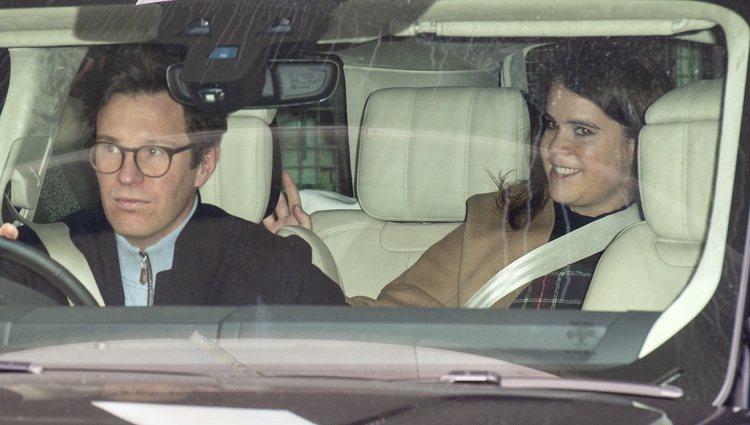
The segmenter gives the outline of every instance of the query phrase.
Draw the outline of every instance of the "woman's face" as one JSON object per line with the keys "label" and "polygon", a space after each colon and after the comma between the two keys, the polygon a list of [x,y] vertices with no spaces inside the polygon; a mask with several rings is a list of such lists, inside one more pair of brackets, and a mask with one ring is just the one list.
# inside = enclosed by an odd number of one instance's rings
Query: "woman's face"
{"label": "woman's face", "polygon": [[544,169],[549,181],[550,196],[555,201],[569,206],[574,212],[588,216],[597,216],[617,209],[630,203],[635,186],[630,175],[634,159],[635,141],[627,136],[621,125],[610,118],[594,103],[568,90],[558,82],[551,87],[545,114],[545,127],[540,146]]}

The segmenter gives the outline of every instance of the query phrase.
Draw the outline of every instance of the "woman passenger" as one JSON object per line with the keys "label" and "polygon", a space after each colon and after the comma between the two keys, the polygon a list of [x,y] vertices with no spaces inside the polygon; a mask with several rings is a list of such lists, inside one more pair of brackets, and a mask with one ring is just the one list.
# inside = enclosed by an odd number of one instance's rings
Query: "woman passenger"
{"label": "woman passenger", "polygon": [[[544,72],[541,105],[545,105],[540,135],[536,136],[531,159],[530,181],[509,183],[501,181],[497,192],[472,196],[467,202],[467,215],[464,223],[428,249],[415,264],[383,289],[377,299],[359,296],[348,299],[350,305],[444,307],[460,307],[496,273],[517,259],[548,242],[638,202],[636,174],[636,145],[647,107],[671,87],[667,76],[650,63],[647,56],[630,45],[591,40],[572,44],[558,53],[550,68]],[[581,309],[596,265],[601,256],[600,252],[531,281],[500,299],[493,307],[544,309],[558,308]]]}

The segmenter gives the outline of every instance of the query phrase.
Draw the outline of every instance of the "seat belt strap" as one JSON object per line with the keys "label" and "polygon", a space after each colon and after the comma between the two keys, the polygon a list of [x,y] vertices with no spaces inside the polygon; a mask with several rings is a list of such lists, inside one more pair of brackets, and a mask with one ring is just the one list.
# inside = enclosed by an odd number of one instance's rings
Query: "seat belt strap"
{"label": "seat belt strap", "polygon": [[475,294],[466,301],[463,308],[489,308],[504,297],[531,281],[535,279],[604,250],[615,237],[625,228],[642,221],[637,205],[634,204],[623,210],[606,216],[543,245],[524,255],[502,269],[488,280]]}
{"label": "seat belt strap", "polygon": [[28,226],[34,231],[48,251],[50,257],[59,263],[75,276],[91,294],[99,306],[105,306],[101,293],[92,273],[89,264],[81,252],[72,242],[67,225],[61,222],[45,224],[24,221],[24,224]]}

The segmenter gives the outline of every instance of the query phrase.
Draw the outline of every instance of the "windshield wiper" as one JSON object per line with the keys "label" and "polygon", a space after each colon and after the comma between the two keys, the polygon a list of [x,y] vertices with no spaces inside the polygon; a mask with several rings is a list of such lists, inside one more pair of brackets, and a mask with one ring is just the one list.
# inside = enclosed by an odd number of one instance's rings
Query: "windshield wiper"
{"label": "windshield wiper", "polygon": [[30,362],[6,361],[0,361],[0,373],[18,373],[41,374],[44,369],[42,365]]}
{"label": "windshield wiper", "polygon": [[685,394],[681,388],[671,385],[659,385],[579,378],[535,377],[528,377],[518,376],[504,377],[492,372],[484,371],[453,371],[441,377],[439,381],[460,384],[486,384],[495,385],[502,388],[562,390],[631,395],[659,398],[678,399]]}

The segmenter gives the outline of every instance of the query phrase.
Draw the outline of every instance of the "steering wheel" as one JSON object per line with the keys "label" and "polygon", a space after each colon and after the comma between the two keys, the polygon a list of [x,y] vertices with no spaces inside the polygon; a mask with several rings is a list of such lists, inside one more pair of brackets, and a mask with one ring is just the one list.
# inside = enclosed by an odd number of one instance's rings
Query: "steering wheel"
{"label": "steering wheel", "polygon": [[[47,255],[23,243],[10,240],[0,237],[0,259],[7,260],[23,266],[33,271],[43,278],[51,285],[62,292],[74,305],[89,306],[98,306],[97,302],[87,289],[76,277],[60,264]],[[43,295],[36,291],[23,287],[23,289],[12,289],[8,295],[20,296],[34,303],[41,303],[36,294]],[[0,281],[0,294],[7,293],[3,289],[8,287],[6,278]],[[35,295],[28,295],[24,289],[31,291]],[[19,286],[15,281],[12,285]]]}

